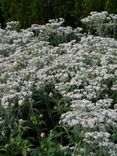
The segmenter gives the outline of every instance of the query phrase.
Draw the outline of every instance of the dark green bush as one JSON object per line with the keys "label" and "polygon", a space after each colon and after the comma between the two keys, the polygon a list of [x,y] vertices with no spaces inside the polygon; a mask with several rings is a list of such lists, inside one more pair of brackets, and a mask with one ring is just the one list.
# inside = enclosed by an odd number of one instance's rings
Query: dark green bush
{"label": "dark green bush", "polygon": [[69,0],[63,0],[65,1],[59,0],[13,0],[0,0],[0,10],[2,14],[0,17],[0,24],[1,22],[3,27],[4,26],[3,22],[12,21],[10,20],[20,21],[22,27],[28,27],[33,23],[37,23],[39,24],[46,23],[49,19],[62,17],[65,19],[66,23],[65,22],[66,25],[77,26],[80,24],[80,18],[88,16],[91,11],[101,11],[105,10],[109,12],[110,13],[117,13],[117,1],[115,0]]}

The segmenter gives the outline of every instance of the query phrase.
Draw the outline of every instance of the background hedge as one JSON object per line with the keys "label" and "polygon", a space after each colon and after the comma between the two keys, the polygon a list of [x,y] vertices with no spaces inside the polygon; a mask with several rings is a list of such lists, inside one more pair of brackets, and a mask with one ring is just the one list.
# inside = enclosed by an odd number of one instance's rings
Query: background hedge
{"label": "background hedge", "polygon": [[117,0],[63,0],[65,1],[61,0],[0,0],[0,22],[2,25],[3,28],[5,26],[6,21],[16,20],[20,21],[21,25],[21,26],[25,28],[29,26],[33,23],[43,24],[47,22],[49,18],[50,19],[55,18],[62,17],[64,18],[66,22],[65,24],[67,25],[76,26],[80,25],[80,20],[81,18],[86,16],[89,15],[90,11],[101,11],[105,10],[109,12],[110,13],[116,13],[117,15]]}

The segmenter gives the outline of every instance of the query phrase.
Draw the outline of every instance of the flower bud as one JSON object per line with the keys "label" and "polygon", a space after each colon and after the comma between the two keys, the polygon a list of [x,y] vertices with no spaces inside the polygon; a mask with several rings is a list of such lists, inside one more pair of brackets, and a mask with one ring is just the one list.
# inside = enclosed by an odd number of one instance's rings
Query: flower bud
{"label": "flower bud", "polygon": [[53,93],[51,91],[49,94],[49,97],[52,97],[53,95]]}
{"label": "flower bud", "polygon": [[40,135],[41,138],[44,138],[46,136],[44,132],[43,131]]}

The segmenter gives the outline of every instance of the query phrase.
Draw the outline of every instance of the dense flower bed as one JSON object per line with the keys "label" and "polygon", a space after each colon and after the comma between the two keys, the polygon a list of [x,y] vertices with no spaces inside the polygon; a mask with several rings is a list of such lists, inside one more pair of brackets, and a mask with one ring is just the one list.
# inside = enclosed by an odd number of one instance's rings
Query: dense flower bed
{"label": "dense flower bed", "polygon": [[[59,123],[68,126],[76,132],[82,134],[82,143],[81,145],[77,139],[73,147],[73,151],[72,155],[84,156],[87,152],[87,156],[103,155],[116,156],[117,154],[117,41],[112,38],[105,38],[98,36],[89,35],[81,33],[82,28],[73,29],[70,27],[62,27],[63,18],[59,20],[52,20],[45,25],[33,25],[29,28],[24,30],[24,29],[18,30],[18,22],[10,22],[4,30],[0,28],[0,107],[6,109],[10,107],[14,107],[14,103],[17,97],[19,107],[25,104],[25,99],[32,96],[32,87],[35,85],[38,89],[44,81],[54,82],[55,88],[61,92],[63,96],[69,97],[71,101],[70,110],[62,114]],[[0,121],[0,125],[5,124],[1,114]],[[5,135],[3,130],[1,127],[1,139]],[[68,143],[68,148],[70,148]]]}

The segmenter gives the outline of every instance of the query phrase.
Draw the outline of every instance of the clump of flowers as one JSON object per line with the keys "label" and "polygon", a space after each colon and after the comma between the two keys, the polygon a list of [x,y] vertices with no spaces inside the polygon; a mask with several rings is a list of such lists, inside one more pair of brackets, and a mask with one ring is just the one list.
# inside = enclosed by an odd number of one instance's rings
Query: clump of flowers
{"label": "clump of flowers", "polygon": [[7,22],[7,24],[6,29],[11,31],[14,30],[19,30],[20,29],[20,25],[19,21],[9,21],[11,22]]}
{"label": "clump of flowers", "polygon": [[104,11],[102,12],[92,12],[91,11],[90,16],[87,17],[82,19],[81,22],[85,24],[87,26],[89,33],[101,36],[110,37],[112,37],[117,38],[117,15],[115,14],[108,14],[108,12]]}
{"label": "clump of flowers", "polygon": [[[82,28],[78,28],[74,29],[70,27],[64,27],[61,25],[64,21],[62,18],[57,20],[50,20],[46,25],[40,25],[34,24],[29,28],[16,31],[14,27],[11,31],[11,28],[0,29],[0,133],[0,154],[7,153],[15,156],[18,154],[25,156],[29,154],[32,156],[53,155],[65,155],[74,156],[78,155],[85,156],[89,155],[90,156],[117,156],[117,82],[117,41],[113,38],[111,38],[82,33]],[[107,23],[112,24],[114,19],[116,22],[116,15],[110,15],[106,12],[98,13],[91,13],[90,18],[84,19],[84,23],[91,24],[91,32],[95,24],[98,28],[94,20],[99,20],[102,25]],[[100,28],[101,32],[103,30],[104,26]],[[94,25],[89,22],[94,21]],[[97,35],[101,35],[97,30]]]}

